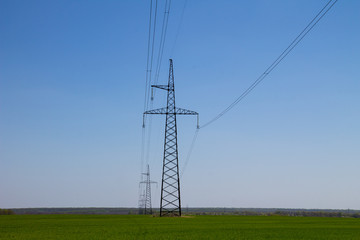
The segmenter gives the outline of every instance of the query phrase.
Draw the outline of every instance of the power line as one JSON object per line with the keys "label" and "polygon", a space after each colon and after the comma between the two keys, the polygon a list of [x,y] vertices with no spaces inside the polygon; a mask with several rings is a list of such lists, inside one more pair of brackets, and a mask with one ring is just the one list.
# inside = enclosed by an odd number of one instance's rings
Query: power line
{"label": "power line", "polygon": [[147,98],[149,82],[149,64],[150,52],[151,34],[152,16],[152,4],[153,6],[152,0],[150,0],[150,9],[149,20],[148,35],[147,52],[146,69],[145,93],[144,106],[144,110],[146,110],[147,104]]}
{"label": "power line", "polygon": [[[144,112],[149,109],[149,104],[151,109],[153,104],[153,100],[152,91],[150,94],[150,86],[152,82],[152,72],[154,56],[157,16],[158,1],[156,0],[155,5],[155,12],[153,9],[153,1],[151,0],[150,3],[150,11],[149,24],[148,39],[147,62],[145,94],[144,108]],[[165,43],[166,38],[169,15],[170,12],[171,0],[166,0],[165,3],[164,15],[162,24],[162,28],[156,66],[155,69],[155,83],[158,81],[159,75]],[[143,169],[144,160],[147,164],[149,162],[151,137],[152,120],[151,117],[144,116],[143,123],[143,128],[147,125],[148,130],[144,132],[142,136],[143,138],[142,143],[141,164]],[[152,20],[152,15],[154,11],[154,20]],[[151,34],[151,30],[153,30],[152,36]]]}
{"label": "power line", "polygon": [[[152,118],[153,117],[149,116],[148,124],[146,125],[148,125],[147,130],[148,128],[147,137],[146,148],[145,161],[147,165],[149,163],[150,149],[151,143],[150,145],[151,141],[152,125]],[[152,104],[150,104],[151,109],[152,108]]]}
{"label": "power line", "polygon": [[181,179],[184,173],[184,171],[185,171],[189,161],[194,147],[196,142],[199,131],[199,128],[197,128],[194,134],[189,150],[184,164],[180,175],[180,179]]}
{"label": "power line", "polygon": [[143,126],[142,131],[141,150],[141,159],[140,157],[141,161],[140,172],[142,172],[143,168],[144,160],[145,148],[144,150],[145,146],[145,129]]}
{"label": "power line", "polygon": [[147,99],[146,110],[148,110],[149,109],[148,104],[149,104],[150,88],[152,76],[153,59],[155,46],[156,27],[157,17],[157,12],[158,0],[156,0],[155,7],[154,19],[153,28],[152,40],[151,55],[150,62],[149,79],[149,84],[147,90]]}
{"label": "power line", "polygon": [[212,119],[204,124],[199,128],[203,128],[211,124],[220,118],[234,107],[244,98],[260,83],[275,69],[278,65],[299,43],[313,28],[326,14],[334,5],[337,1],[330,0],[301,32],[291,43],[279,56],[256,80],[256,81],[251,84],[239,97],[226,108],[217,115]]}
{"label": "power line", "polygon": [[[162,30],[160,39],[159,52],[158,50],[157,64],[155,70],[155,77],[154,84],[156,85],[158,81],[160,69],[161,67],[162,59],[165,43],[166,38],[167,30],[168,23],[170,10],[171,4],[171,0],[166,0],[165,4],[164,19],[163,17]],[[154,88],[154,92],[155,94],[155,90]]]}
{"label": "power line", "polygon": [[184,3],[181,14],[180,19],[179,26],[178,24],[177,32],[175,38],[175,39],[171,52],[170,57],[174,56],[173,55],[174,51],[177,41],[181,28],[182,24],[185,11],[187,4],[187,0],[185,0]]}
{"label": "power line", "polygon": [[[291,43],[279,56],[264,72],[251,86],[247,89],[231,104],[224,110],[211,120],[200,127],[200,128],[204,128],[212,123],[217,120],[230,110],[244,98],[264,79],[296,46],[312,29],[321,19],[333,6],[337,1],[336,0],[328,7],[333,0],[330,0],[302,31]],[[185,171],[189,161],[196,141],[200,129],[197,129],[194,135],[189,151],[187,155],[186,160],[181,173],[181,179]]]}
{"label": "power line", "polygon": [[[153,59],[155,46],[156,27],[157,13],[158,0],[156,0],[155,7],[154,19],[153,28],[151,54],[150,63],[149,82],[147,98],[146,110],[150,109],[149,108],[150,88],[152,76]],[[148,124],[148,131],[146,145],[145,151],[146,149],[145,160],[145,161],[148,166],[149,161],[150,149],[150,144],[152,125],[152,119],[150,115],[147,126]],[[152,108],[153,102],[151,97],[150,106],[150,108]],[[145,132],[145,136],[146,138],[146,134]]]}
{"label": "power line", "polygon": [[[144,106],[144,111],[148,110],[147,109],[148,99],[148,91],[150,83],[149,82],[149,66],[150,54],[151,36],[152,16],[153,9],[152,11],[153,3],[153,2],[154,1],[150,0],[150,4],[149,21],[148,34],[147,49],[146,68],[145,87]],[[145,128],[144,130],[145,125],[144,124],[146,120],[145,117],[147,116],[144,116],[143,123],[142,135],[141,148],[141,172],[142,172],[145,154]]]}

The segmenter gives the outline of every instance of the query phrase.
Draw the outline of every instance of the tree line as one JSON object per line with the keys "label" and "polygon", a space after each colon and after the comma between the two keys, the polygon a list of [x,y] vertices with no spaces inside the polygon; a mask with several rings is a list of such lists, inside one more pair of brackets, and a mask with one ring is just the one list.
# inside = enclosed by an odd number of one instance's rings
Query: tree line
{"label": "tree line", "polygon": [[0,209],[0,215],[14,215],[15,214],[13,210],[9,209]]}

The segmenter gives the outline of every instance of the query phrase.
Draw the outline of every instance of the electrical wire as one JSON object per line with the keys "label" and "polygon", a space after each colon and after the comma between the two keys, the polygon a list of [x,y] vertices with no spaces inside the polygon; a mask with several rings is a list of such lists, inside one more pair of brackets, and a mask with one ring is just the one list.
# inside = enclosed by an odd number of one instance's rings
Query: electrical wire
{"label": "electrical wire", "polygon": [[153,98],[152,97],[150,98],[151,85],[152,79],[152,75],[153,61],[155,45],[156,28],[157,18],[157,12],[158,0],[156,0],[155,7],[154,19],[153,28],[152,41],[151,54],[150,61],[149,78],[149,84],[147,90],[147,99],[146,110],[150,109],[149,108],[148,106],[149,104],[149,97],[152,101]]}
{"label": "electrical wire", "polygon": [[[155,7],[154,19],[153,28],[151,54],[150,63],[149,82],[147,98],[147,102],[146,111],[149,110],[149,98],[150,98],[150,109],[152,109],[153,103],[152,99],[153,100],[152,96],[150,97],[151,85],[152,79],[152,75],[153,61],[155,45],[156,28],[157,12],[158,0],[156,0]],[[148,122],[149,123],[145,123],[147,127],[148,131],[148,134],[145,133],[145,137],[147,137],[146,146],[145,150],[146,148],[145,161],[147,166],[149,162],[151,137],[152,125],[152,116],[147,116],[149,117],[144,120]]]}
{"label": "electrical wire", "polygon": [[[217,120],[230,110],[251,92],[270,72],[290,53],[296,46],[313,28],[333,6],[337,1],[330,0],[310,22],[301,32],[291,43],[267,69],[260,76],[252,85],[248,88],[232,103],[225,109],[212,119],[199,128],[203,128],[209,125]],[[195,133],[183,168],[181,172],[181,179],[185,171],[189,161],[196,141],[199,132],[198,128]]]}
{"label": "electrical wire", "polygon": [[145,148],[144,150],[145,146],[145,129],[143,126],[142,130],[141,145],[141,158],[140,156],[141,161],[140,172],[142,172],[144,164],[144,160]]}
{"label": "electrical wire", "polygon": [[[149,32],[148,30],[148,43],[146,73],[145,99],[144,104],[144,112],[153,107],[153,98],[152,91],[150,95],[152,81],[152,72],[155,46],[156,26],[157,15],[158,1],[155,2],[154,20],[152,20],[153,6],[153,1],[151,0],[150,3]],[[158,53],[156,66],[155,71],[155,85],[158,80],[164,49],[167,31],[171,2],[171,0],[166,0],[165,5],[164,15],[162,24],[162,28]],[[143,119],[143,130],[146,124],[147,132],[145,129],[144,131],[142,143],[141,164],[141,168],[142,170],[145,161],[147,165],[149,161],[150,152],[152,121],[152,117],[145,115]],[[151,28],[153,32],[151,36]]]}
{"label": "electrical wire", "polygon": [[187,4],[187,0],[185,0],[184,3],[181,14],[179,23],[175,37],[174,43],[170,54],[171,57],[169,58],[172,58],[175,48],[177,41],[182,25],[185,11]]}
{"label": "electrical wire", "polygon": [[181,179],[185,171],[189,161],[194,147],[196,142],[199,131],[199,128],[197,128],[194,135],[190,146],[189,151],[186,158],[185,162],[180,175],[180,179]]}
{"label": "electrical wire", "polygon": [[[171,5],[171,0],[166,0],[165,4],[164,19],[163,17],[162,29],[161,33],[160,42],[157,60],[157,64],[155,70],[155,74],[154,79],[155,77],[154,84],[156,85],[158,81],[160,69],[161,69],[162,60],[164,49],[167,31],[168,22],[169,18],[170,9]],[[153,93],[155,96],[156,89],[154,89]]]}
{"label": "electrical wire", "polygon": [[[151,145],[152,126],[152,117],[150,114],[147,125],[148,127],[147,126],[148,131],[146,135],[147,139],[146,146],[146,150],[145,159],[146,165],[149,164],[150,153]],[[151,109],[152,107],[153,103],[151,100],[150,107]]]}
{"label": "electrical wire", "polygon": [[302,31],[291,43],[279,56],[256,80],[256,81],[251,84],[239,97],[226,108],[213,118],[200,127],[201,128],[206,127],[214,122],[220,118],[234,107],[244,98],[260,83],[275,69],[278,65],[301,41],[313,28],[327,13],[334,5],[337,1],[330,0]]}
{"label": "electrical wire", "polygon": [[152,0],[150,0],[150,9],[149,20],[148,35],[147,52],[146,69],[145,90],[144,107],[144,111],[146,111],[147,102],[148,96],[149,80],[149,63],[150,53],[151,35],[152,17],[152,4],[153,6]]}
{"label": "electrical wire", "polygon": [[[150,84],[149,81],[149,64],[150,56],[151,36],[152,16],[153,9],[152,11],[153,3],[153,2],[154,1],[150,0],[150,6],[149,19],[148,36],[147,49],[146,68],[145,87],[144,107],[144,113],[147,109],[148,95],[148,89]],[[146,116],[144,116],[143,123],[142,137],[141,146],[141,173],[143,169],[145,150],[145,135],[144,122],[146,122]]]}

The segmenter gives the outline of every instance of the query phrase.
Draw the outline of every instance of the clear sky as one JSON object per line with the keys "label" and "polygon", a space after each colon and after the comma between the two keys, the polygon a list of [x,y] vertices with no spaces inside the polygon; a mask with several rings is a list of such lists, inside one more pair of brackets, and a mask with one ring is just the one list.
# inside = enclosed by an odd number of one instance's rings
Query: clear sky
{"label": "clear sky", "polygon": [[[136,207],[138,203],[142,121],[145,81],[149,1],[124,0],[120,1],[35,1],[0,0],[0,208],[41,207]],[[360,73],[360,0],[340,0],[313,30],[275,70],[242,102],[222,118],[200,131],[193,153],[181,180],[182,205],[192,207],[265,207],[300,208],[345,208],[360,209]],[[172,1],[165,47],[159,81],[166,84],[169,58],[173,57],[178,106],[200,112],[200,123],[205,123],[226,107],[251,84],[298,34],[325,4],[328,0],[286,0],[219,1],[209,0],[187,1],[182,23],[179,27],[184,1]],[[149,160],[152,179],[160,183],[165,118],[157,115],[153,119]],[[180,168],[183,167],[196,125],[195,117],[178,117]],[[165,106],[165,93],[157,92],[153,108]],[[159,207],[160,188],[153,187],[153,206]],[[159,0],[158,21],[162,21],[164,0]]]}

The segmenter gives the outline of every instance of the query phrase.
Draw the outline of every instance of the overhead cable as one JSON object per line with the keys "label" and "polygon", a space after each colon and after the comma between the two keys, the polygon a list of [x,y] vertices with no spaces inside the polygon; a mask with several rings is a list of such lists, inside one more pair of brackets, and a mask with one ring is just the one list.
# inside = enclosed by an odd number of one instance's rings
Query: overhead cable
{"label": "overhead cable", "polygon": [[[150,56],[151,38],[152,18],[152,12],[153,12],[152,8],[153,4],[152,0],[150,0],[150,8],[149,17],[148,36],[147,51],[146,68],[145,87],[144,106],[144,111],[148,110],[147,109],[148,99],[148,89],[150,88],[149,75],[150,72],[149,67]],[[141,148],[141,171],[142,173],[143,168],[145,153],[145,131],[144,127],[145,127],[144,123],[146,119],[144,116],[143,123],[142,135]]]}
{"label": "overhead cable", "polygon": [[170,58],[172,58],[175,48],[177,41],[182,25],[184,15],[187,4],[187,0],[185,0],[184,3],[181,14],[179,23],[175,37],[174,43],[170,54]]}
{"label": "overhead cable", "polygon": [[[155,42],[157,17],[157,12],[158,0],[156,0],[155,7],[154,20],[153,27],[152,42],[151,53],[150,62],[149,81],[147,97],[146,112],[149,108],[150,90],[151,89],[152,77],[153,59],[155,46]],[[152,118],[150,115],[147,126],[148,130],[148,134],[145,133],[145,138],[147,137],[146,145],[145,150],[146,151],[145,158],[146,165],[148,165],[149,161],[150,151],[150,144],[152,125]],[[150,109],[152,109],[153,101],[150,101]],[[147,120],[146,118],[145,121]]]}
{"label": "overhead cable", "polygon": [[189,161],[194,147],[196,142],[197,137],[199,132],[199,128],[197,128],[194,134],[189,150],[187,154],[186,159],[181,172],[180,175],[180,179],[181,179],[185,171]]}
{"label": "overhead cable", "polygon": [[149,68],[150,52],[151,34],[152,16],[152,0],[150,0],[150,9],[149,20],[148,35],[147,52],[146,69],[145,90],[144,107],[144,111],[146,111],[147,105],[148,94],[149,82]]}
{"label": "overhead cable", "polygon": [[155,74],[154,79],[155,77],[154,84],[156,85],[158,81],[162,60],[165,43],[166,38],[167,30],[168,23],[170,10],[171,4],[171,0],[166,0],[165,5],[164,17],[163,19],[161,35],[160,40],[158,55],[157,60],[157,64],[155,70]]}
{"label": "overhead cable", "polygon": [[226,108],[209,121],[204,124],[200,128],[206,127],[214,122],[220,118],[234,107],[243,99],[260,83],[275,69],[278,65],[299,43],[313,28],[327,13],[334,5],[338,0],[330,0],[301,32],[291,43],[279,56],[256,80],[256,81],[251,84],[239,97]]}
{"label": "overhead cable", "polygon": [[154,15],[153,28],[152,39],[151,54],[150,61],[149,78],[149,84],[147,90],[147,97],[146,110],[150,109],[149,108],[150,91],[151,87],[152,77],[153,59],[154,55],[155,43],[156,30],[157,16],[157,12],[158,0],[156,0],[155,7]]}

